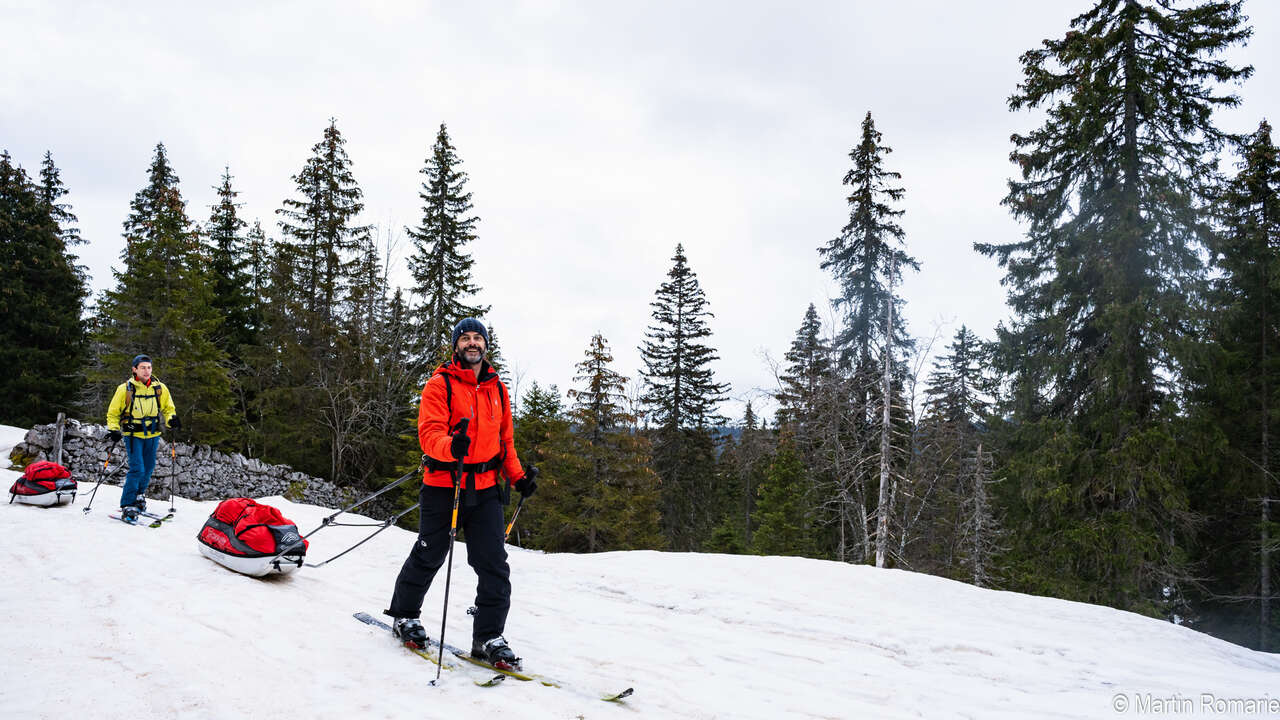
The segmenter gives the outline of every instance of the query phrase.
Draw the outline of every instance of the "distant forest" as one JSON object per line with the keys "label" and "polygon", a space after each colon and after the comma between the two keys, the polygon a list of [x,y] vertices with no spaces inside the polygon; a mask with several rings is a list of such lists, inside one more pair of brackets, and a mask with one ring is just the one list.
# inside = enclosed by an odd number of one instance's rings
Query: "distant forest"
{"label": "distant forest", "polygon": [[[1043,124],[1011,138],[1013,172],[1003,204],[1026,231],[1017,242],[973,245],[1003,269],[1010,316],[983,336],[962,325],[927,369],[925,349],[903,324],[902,276],[920,268],[900,223],[908,181],[894,171],[890,146],[868,111],[849,151],[847,224],[812,242],[839,289],[833,307],[796,307],[797,330],[777,369],[776,416],[721,417],[728,386],[713,375],[712,306],[679,244],[655,290],[639,370],[630,378],[615,369],[608,338],[593,336],[567,390],[530,381],[515,400],[517,444],[523,462],[542,468],[542,489],[519,521],[519,544],[563,553],[639,549],[802,556],[930,573],[984,586],[1101,604],[1168,619],[1253,648],[1272,651],[1280,641],[1274,578],[1280,547],[1272,420],[1280,409],[1280,158],[1265,119],[1246,135],[1217,127],[1214,111],[1235,106],[1253,67],[1232,67],[1222,57],[1252,35],[1239,2],[1103,0],[1021,57],[1022,78],[1007,101],[1011,112],[1033,111]],[[134,353],[146,350],[179,402],[180,439],[281,463],[360,492],[383,484],[417,466],[416,406],[423,381],[449,354],[450,329],[461,317],[486,315],[469,248],[479,233],[461,157],[443,123],[421,169],[421,219],[409,228],[411,287],[392,287],[380,232],[356,222],[365,207],[342,134],[331,120],[270,223],[246,221],[230,169],[217,181],[218,201],[208,218],[191,217],[163,143],[156,145],[147,182],[131,202],[113,288],[92,299],[75,249],[84,241],[51,152],[29,173],[5,151],[0,157],[0,357],[0,422],[22,427],[51,422],[59,412],[99,422]],[[503,368],[500,327],[492,329],[493,363]]]}

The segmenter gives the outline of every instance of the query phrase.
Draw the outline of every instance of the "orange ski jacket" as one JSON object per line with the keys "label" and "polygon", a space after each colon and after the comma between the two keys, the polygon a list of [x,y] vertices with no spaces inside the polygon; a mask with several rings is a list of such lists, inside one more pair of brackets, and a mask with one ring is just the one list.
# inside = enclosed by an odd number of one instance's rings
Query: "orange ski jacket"
{"label": "orange ski jacket", "polygon": [[512,417],[508,391],[486,360],[477,379],[475,371],[453,362],[447,362],[438,368],[423,387],[418,420],[418,434],[423,452],[434,461],[424,472],[423,483],[430,486],[453,487],[452,473],[440,467],[457,465],[451,453],[452,431],[463,418],[469,420],[466,433],[472,441],[464,461],[463,487],[481,490],[498,485],[500,475],[511,484],[525,476],[514,446]]}

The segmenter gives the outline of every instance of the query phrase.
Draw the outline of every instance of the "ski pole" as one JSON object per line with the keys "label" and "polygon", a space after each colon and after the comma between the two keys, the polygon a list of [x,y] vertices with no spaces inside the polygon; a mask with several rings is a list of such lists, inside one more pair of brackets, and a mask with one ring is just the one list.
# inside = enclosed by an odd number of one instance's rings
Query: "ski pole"
{"label": "ski pole", "polygon": [[174,500],[175,492],[175,473],[176,453],[174,444],[171,438],[169,443],[170,447],[171,455],[170,486],[170,504],[169,513],[172,514],[176,513],[176,508]]}
{"label": "ski pole", "polygon": [[90,499],[86,506],[82,512],[87,515],[90,511],[98,489],[106,478],[106,469],[109,462],[110,452],[115,443],[113,442],[108,444],[107,448],[107,457],[103,463],[103,468],[99,475],[99,479],[90,495]]}
{"label": "ski pole", "polygon": [[[454,491],[449,538],[449,546],[440,638],[440,652],[438,656],[437,676],[430,684],[435,685],[440,678],[445,645],[445,634],[449,594],[450,590],[452,560],[456,534],[461,480],[464,463],[463,458],[458,458],[453,474],[453,485]],[[465,434],[469,421],[467,417],[459,422],[455,434]]]}
{"label": "ski pole", "polygon": [[522,508],[526,498],[522,493],[511,520],[507,526],[504,535],[504,542],[507,540],[514,526]]}

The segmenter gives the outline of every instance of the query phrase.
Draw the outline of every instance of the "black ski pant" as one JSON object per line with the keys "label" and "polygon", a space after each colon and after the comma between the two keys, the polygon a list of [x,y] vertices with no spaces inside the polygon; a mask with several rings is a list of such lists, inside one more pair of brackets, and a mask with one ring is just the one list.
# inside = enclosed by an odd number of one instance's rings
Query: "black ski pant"
{"label": "black ski pant", "polygon": [[[476,491],[475,505],[460,503],[458,523],[466,543],[468,562],[478,577],[473,626],[473,642],[487,640],[502,634],[510,606],[511,584],[504,539],[504,516],[499,487]],[[449,534],[454,492],[452,488],[423,485],[420,491],[420,519],[419,536],[402,567],[396,581],[391,604],[386,614],[396,618],[418,618],[427,592],[435,575],[446,561],[449,549]]]}

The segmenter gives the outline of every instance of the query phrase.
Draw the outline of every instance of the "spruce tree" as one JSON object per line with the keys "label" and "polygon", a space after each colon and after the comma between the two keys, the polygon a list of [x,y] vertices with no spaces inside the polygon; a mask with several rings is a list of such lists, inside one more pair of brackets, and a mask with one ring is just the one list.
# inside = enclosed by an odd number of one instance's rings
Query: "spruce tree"
{"label": "spruce tree", "polygon": [[1194,627],[1266,652],[1280,646],[1280,620],[1273,611],[1276,579],[1280,572],[1280,485],[1277,481],[1276,409],[1280,407],[1280,245],[1280,153],[1272,139],[1272,127],[1263,120],[1257,131],[1244,140],[1239,171],[1217,199],[1220,228],[1209,248],[1218,271],[1210,284],[1209,306],[1212,310],[1205,346],[1190,373],[1196,384],[1191,413],[1200,429],[1199,471],[1191,486],[1191,509],[1205,520],[1198,528],[1192,552],[1203,579],[1195,591]]}
{"label": "spruce tree", "polygon": [[[145,353],[152,356],[157,375],[171,389],[183,426],[177,436],[219,446],[233,437],[235,422],[226,355],[211,341],[220,321],[212,306],[212,296],[207,272],[208,258],[203,251],[198,232],[188,218],[176,177],[163,144],[157,144],[146,184],[135,196],[123,228],[126,246],[122,254],[125,270],[113,270],[116,286],[104,294],[98,305],[102,362],[89,380],[110,390],[129,377],[129,360],[134,354]],[[99,407],[93,414],[102,417],[106,407]]]}
{"label": "spruce tree", "polygon": [[983,368],[984,348],[979,338],[962,324],[949,347],[950,353],[939,356],[929,377],[925,395],[926,417],[935,418],[942,422],[973,425],[987,414],[989,403],[982,391],[986,383]]}
{"label": "spruce tree", "polygon": [[283,218],[279,221],[293,285],[300,289],[303,297],[304,343],[319,356],[325,355],[338,323],[341,304],[349,288],[353,259],[368,243],[370,226],[353,224],[364,208],[361,191],[352,173],[352,164],[345,148],[346,141],[336,127],[336,120],[331,119],[320,140],[312,149],[313,154],[298,174],[292,177],[297,186],[298,199],[286,199],[277,213]]}
{"label": "spruce tree", "polygon": [[1042,109],[1046,121],[1031,133],[1014,135],[1012,159],[1022,176],[1010,182],[1005,204],[1028,228],[1024,241],[974,244],[1004,267],[1014,321],[1000,329],[998,362],[1010,377],[1011,434],[1002,471],[1019,485],[1007,494],[1017,509],[1016,554],[1018,588],[1161,615],[1186,584],[1185,549],[1189,521],[1185,474],[1191,463],[1178,436],[1178,412],[1187,333],[1193,327],[1203,274],[1199,253],[1209,230],[1200,209],[1214,178],[1215,154],[1227,136],[1212,124],[1212,111],[1239,103],[1216,86],[1248,77],[1252,69],[1231,67],[1220,54],[1249,36],[1238,2],[1211,2],[1176,9],[1169,1],[1104,0],[1072,21],[1070,32],[1022,55],[1023,80],[1009,101],[1011,110]]}
{"label": "spruce tree", "polygon": [[272,244],[262,302],[263,328],[257,344],[248,350],[247,354],[251,377],[246,377],[247,393],[251,403],[248,417],[258,419],[250,440],[259,448],[260,456],[275,463],[284,463],[312,475],[322,475],[330,470],[328,436],[320,430],[317,410],[321,399],[312,382],[318,366],[308,347],[309,335],[306,331],[308,293],[294,275],[299,247],[285,239]]}
{"label": "spruce tree", "polygon": [[514,427],[515,441],[524,467],[537,466],[541,471],[537,496],[538,512],[521,514],[510,541],[524,547],[553,551],[563,549],[565,520],[576,518],[579,499],[576,484],[565,481],[581,470],[582,465],[578,458],[560,392],[555,384],[544,388],[535,379],[522,394]]}
{"label": "spruce tree", "polygon": [[[837,331],[833,348],[843,382],[831,388],[848,400],[828,404],[818,428],[822,451],[813,461],[825,476],[819,494],[830,513],[828,522],[835,530],[836,556],[842,560],[866,559],[873,536],[877,543],[876,562],[884,562],[889,534],[896,523],[893,517],[895,486],[909,456],[904,445],[910,435],[907,404],[902,394],[908,373],[906,358],[914,346],[901,322],[903,301],[892,288],[907,269],[918,269],[918,262],[905,252],[905,233],[898,222],[905,212],[896,207],[904,197],[900,174],[885,168],[885,158],[890,152],[869,111],[862,122],[860,142],[848,153],[853,164],[842,180],[849,188],[849,219],[839,235],[819,250],[823,268],[831,271],[841,288],[834,305],[843,312],[843,326]],[[803,451],[813,441],[802,435]],[[888,394],[883,381],[888,370]]]}
{"label": "spruce tree", "polygon": [[643,398],[652,426],[654,468],[662,482],[662,513],[664,534],[675,550],[695,550],[708,531],[714,516],[715,442],[712,429],[725,421],[715,410],[727,391],[729,385],[715,382],[711,364],[719,356],[707,342],[711,334],[706,320],[712,316],[695,273],[689,267],[681,245],[677,245],[668,279],[656,290],[651,324],[646,331],[646,341],[640,349],[645,368],[643,372],[645,387]]}
{"label": "spruce tree", "polygon": [[784,431],[776,453],[769,466],[765,482],[759,486],[755,512],[753,518],[758,528],[753,537],[751,548],[754,554],[815,557],[818,553],[815,541],[817,524],[813,516],[813,502],[805,476],[804,467],[791,436]]}
{"label": "spruce tree", "polygon": [[[822,257],[821,268],[829,270],[840,284],[840,292],[835,301],[837,308],[843,309],[845,324],[836,335],[835,348],[842,368],[870,377],[877,377],[879,349],[885,342],[884,319],[892,302],[894,317],[901,317],[903,301],[890,290],[894,279],[906,270],[919,268],[918,262],[905,252],[904,232],[898,222],[905,211],[893,207],[901,202],[905,191],[896,185],[902,175],[885,168],[885,158],[893,149],[884,144],[869,111],[862,122],[860,143],[848,153],[854,165],[844,176],[843,183],[850,187],[848,221],[840,235],[818,250]],[[899,323],[893,327],[892,341],[898,364],[905,370],[904,359],[913,345],[903,325]]]}
{"label": "spruce tree", "polygon": [[255,295],[254,291],[256,279],[250,277],[250,268],[253,261],[248,255],[244,233],[247,223],[239,217],[236,198],[239,194],[232,186],[232,177],[227,167],[223,173],[221,185],[214,187],[220,201],[212,207],[211,215],[206,227],[212,300],[212,304],[219,317],[219,326],[214,333],[215,342],[229,357],[234,365],[238,365],[242,355],[241,348],[256,341]]}
{"label": "spruce tree", "polygon": [[720,518],[704,547],[704,551],[737,554],[746,553],[752,541],[753,526],[751,518],[755,508],[756,488],[763,484],[774,442],[770,432],[756,416],[752,403],[747,401],[741,427],[736,441],[731,438],[726,440],[718,462],[718,479],[715,496],[717,505],[721,508]]}
{"label": "spruce tree", "polygon": [[260,330],[263,324],[263,304],[270,272],[269,268],[272,252],[272,245],[259,220],[255,220],[253,225],[246,234],[244,257],[246,261],[245,269],[248,275],[249,285],[247,289],[250,299],[250,322],[255,331]]}
{"label": "spruce tree", "polygon": [[260,395],[264,439],[288,463],[311,474],[324,476],[339,484],[361,484],[369,465],[360,461],[361,433],[365,430],[371,399],[366,393],[373,345],[370,314],[363,301],[382,302],[370,292],[378,273],[370,226],[355,224],[364,207],[363,194],[353,174],[345,140],[332,119],[300,172],[292,178],[297,186],[297,199],[286,199],[278,212],[282,238],[276,243],[265,317],[263,349],[268,353],[256,360],[273,368]]}
{"label": "spruce tree", "polygon": [[488,307],[470,304],[467,300],[480,291],[472,276],[473,261],[466,247],[474,238],[479,218],[472,215],[471,193],[466,190],[467,174],[460,169],[462,162],[451,142],[446,126],[442,122],[429,158],[420,173],[426,177],[419,195],[423,202],[423,216],[419,227],[405,229],[413,241],[415,251],[408,261],[415,284],[412,292],[422,303],[414,308],[421,324],[417,334],[422,344],[420,358],[424,372],[451,355],[450,341],[452,328],[464,317],[480,317],[488,312]]}
{"label": "spruce tree", "polygon": [[989,405],[985,392],[988,383],[984,369],[985,347],[973,332],[962,324],[949,347],[950,352],[937,357],[928,379],[923,416],[915,431],[915,447],[908,476],[912,478],[912,494],[903,500],[903,555],[913,569],[987,584],[996,573],[990,556],[1000,530],[991,489],[989,444],[984,450],[984,427]]}
{"label": "spruce tree", "polygon": [[[47,151],[42,161],[38,194],[42,206],[57,224],[64,244],[67,248],[85,243],[74,224],[79,220],[72,211],[70,204],[59,201],[69,193],[61,179],[61,174],[53,160],[52,153]],[[81,275],[85,272],[81,269]]]}
{"label": "spruce tree", "polygon": [[649,442],[630,428],[634,421],[625,410],[625,378],[612,369],[613,356],[603,336],[597,333],[591,340],[582,362],[577,365],[574,381],[579,386],[568,392],[572,403],[569,418],[574,427],[572,450],[573,469],[562,478],[557,509],[560,519],[554,542],[557,549],[589,552],[632,549],[654,549],[662,545],[659,521],[657,477],[649,467]]}
{"label": "spruce tree", "polygon": [[75,221],[66,206],[56,202],[64,192],[48,154],[40,185],[33,184],[23,169],[14,164],[7,151],[0,153],[0,270],[5,280],[0,295],[0,356],[7,370],[0,382],[0,423],[23,427],[54,421],[58,412],[74,412],[86,355],[86,326],[81,316],[87,292],[84,279],[67,248],[71,221]]}
{"label": "spruce tree", "polygon": [[831,364],[831,354],[821,335],[821,322],[814,304],[810,303],[794,339],[784,358],[787,364],[779,378],[780,389],[775,398],[779,405],[777,419],[779,426],[787,426],[794,435],[808,439],[817,411],[819,393],[829,388],[829,382],[834,370]]}

